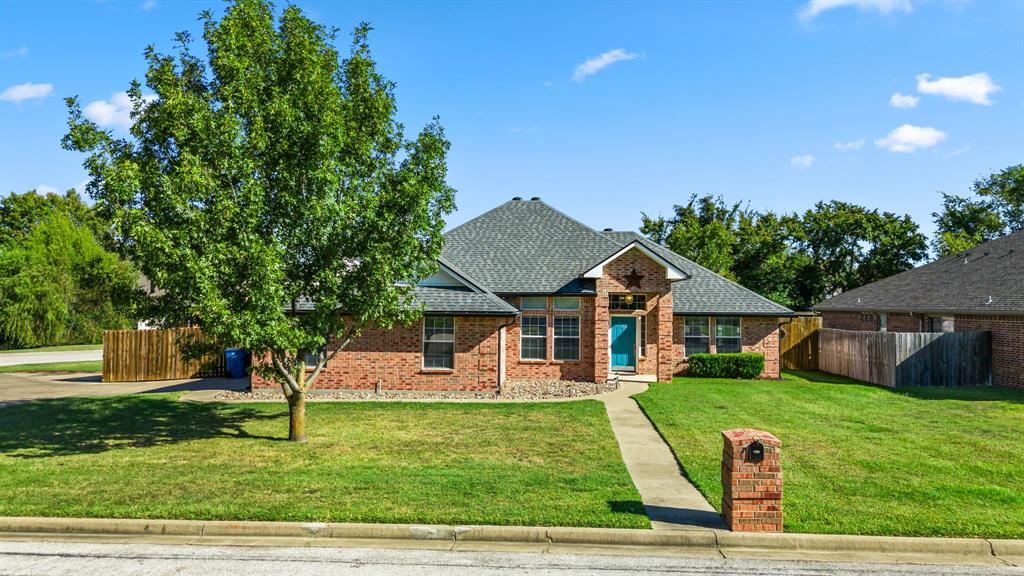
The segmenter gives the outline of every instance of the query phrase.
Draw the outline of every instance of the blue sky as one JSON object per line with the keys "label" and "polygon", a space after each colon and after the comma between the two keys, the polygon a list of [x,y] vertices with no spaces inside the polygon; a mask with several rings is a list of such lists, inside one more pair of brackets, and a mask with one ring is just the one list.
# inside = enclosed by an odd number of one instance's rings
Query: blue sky
{"label": "blue sky", "polygon": [[[910,215],[930,234],[940,190],[965,194],[974,178],[1024,160],[1024,3],[893,0],[815,0],[811,2],[682,3],[338,3],[297,0],[297,4],[318,21],[348,31],[362,19],[374,24],[371,45],[382,72],[397,84],[400,116],[410,133],[438,114],[453,144],[448,167],[460,210],[448,220],[453,226],[514,196],[539,197],[596,228],[636,229],[642,212],[667,214],[692,194],[714,194],[761,209],[798,212],[821,200],[838,199]],[[59,148],[66,124],[65,96],[78,95],[94,117],[116,130],[127,121],[115,95],[145,73],[142,51],[148,43],[169,52],[175,30],[200,31],[195,15],[204,8],[223,9],[220,1],[8,2],[0,6],[0,194],[45,186],[63,191],[83,183],[82,157]]]}

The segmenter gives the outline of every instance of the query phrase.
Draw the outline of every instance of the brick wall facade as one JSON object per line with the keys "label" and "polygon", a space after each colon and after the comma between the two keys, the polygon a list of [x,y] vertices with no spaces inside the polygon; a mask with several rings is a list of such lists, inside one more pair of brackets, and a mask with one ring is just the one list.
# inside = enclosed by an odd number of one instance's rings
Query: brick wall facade
{"label": "brick wall facade", "polygon": [[[637,249],[633,249],[605,265],[602,277],[596,280],[594,348],[595,352],[595,381],[607,380],[610,363],[608,335],[611,315],[646,316],[647,328],[646,352],[643,358],[637,358],[637,371],[643,374],[655,374],[659,381],[668,382],[672,376],[672,306],[671,283],[666,277],[666,268]],[[609,294],[644,293],[647,299],[647,309],[631,312],[608,311]],[[634,270],[642,276],[638,286],[630,285],[627,278]]]}
{"label": "brick wall facade", "polygon": [[[747,352],[763,353],[765,360],[765,368],[759,378],[766,379],[778,379],[781,374],[780,350],[779,345],[780,334],[779,319],[774,317],[741,317],[741,351]],[[688,365],[685,353],[685,333],[684,328],[685,316],[674,316],[673,321],[673,337],[672,342],[673,372],[677,375],[685,375]],[[709,353],[716,353],[715,330],[715,316],[710,316],[709,321]]]}
{"label": "brick wall facade", "polygon": [[992,383],[998,386],[1024,388],[1024,316],[981,316],[955,315],[954,320],[954,331],[989,331],[992,336]]}
{"label": "brick wall facade", "polygon": [[[424,369],[422,353],[422,320],[406,326],[398,325],[390,329],[369,328],[334,357],[317,378],[314,389],[375,389],[379,383],[381,390],[437,390],[494,392],[498,386],[498,343],[500,326],[508,323],[511,318],[455,316],[455,349],[453,370]],[[252,381],[252,388],[280,387],[275,383],[266,381],[254,375]]]}
{"label": "brick wall facade", "polygon": [[[1000,386],[1024,388],[1024,316],[1004,316],[954,315],[953,320],[953,330],[959,332],[986,331],[992,333],[992,380],[994,385]],[[873,331],[878,329],[878,320],[870,321],[867,317],[878,317],[874,314],[866,315],[855,312],[839,312],[827,311],[822,314],[824,327],[848,330],[866,330]],[[925,315],[911,315],[907,313],[887,313],[887,330],[895,332],[921,332],[929,329],[929,322]]]}
{"label": "brick wall facade", "polygon": [[[595,381],[594,370],[594,340],[592,336],[595,324],[595,297],[580,297],[580,311],[553,310],[552,298],[548,297],[546,311],[525,311],[506,331],[507,336],[505,342],[506,378],[522,378],[555,379],[582,381]],[[521,318],[528,315],[545,315],[547,327],[546,360],[524,360],[520,358]],[[554,332],[553,319],[557,316],[580,316],[580,352],[578,361],[562,360],[554,360]],[[521,301],[520,297],[507,297],[506,300],[519,308]]]}

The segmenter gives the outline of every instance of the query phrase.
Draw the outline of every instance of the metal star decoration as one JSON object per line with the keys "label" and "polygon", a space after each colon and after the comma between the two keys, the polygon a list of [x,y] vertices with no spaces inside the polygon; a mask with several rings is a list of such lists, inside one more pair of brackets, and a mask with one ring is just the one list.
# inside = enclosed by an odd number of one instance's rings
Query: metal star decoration
{"label": "metal star decoration", "polygon": [[638,273],[638,272],[634,266],[630,274],[625,275],[624,278],[627,282],[627,288],[641,288],[640,283],[645,276]]}

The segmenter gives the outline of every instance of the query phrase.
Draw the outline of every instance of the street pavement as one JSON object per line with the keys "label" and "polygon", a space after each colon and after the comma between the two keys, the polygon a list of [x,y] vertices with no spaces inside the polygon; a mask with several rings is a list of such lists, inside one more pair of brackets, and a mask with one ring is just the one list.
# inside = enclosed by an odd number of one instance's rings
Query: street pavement
{"label": "street pavement", "polygon": [[101,348],[94,350],[81,350],[38,352],[28,352],[8,353],[0,354],[0,366],[8,366],[26,364],[65,362],[101,361],[103,352]]}
{"label": "street pavement", "polygon": [[934,575],[981,576],[1024,575],[1024,568],[990,565],[978,566],[852,563],[811,561],[790,561],[687,557],[618,556],[587,554],[447,551],[429,550],[305,547],[271,547],[7,541],[0,543],[0,576],[108,576],[121,574],[194,576],[233,575],[300,576],[330,574],[426,576],[502,576],[665,575],[669,574],[731,576],[799,576]]}

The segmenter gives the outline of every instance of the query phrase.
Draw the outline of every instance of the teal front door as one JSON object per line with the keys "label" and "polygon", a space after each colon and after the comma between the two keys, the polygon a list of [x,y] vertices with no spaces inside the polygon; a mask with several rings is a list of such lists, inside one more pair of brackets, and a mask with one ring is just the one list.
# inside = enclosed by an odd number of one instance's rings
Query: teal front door
{"label": "teal front door", "polygon": [[612,371],[625,370],[635,370],[636,366],[635,358],[636,350],[636,318],[629,316],[612,316],[610,332],[611,366]]}

